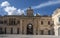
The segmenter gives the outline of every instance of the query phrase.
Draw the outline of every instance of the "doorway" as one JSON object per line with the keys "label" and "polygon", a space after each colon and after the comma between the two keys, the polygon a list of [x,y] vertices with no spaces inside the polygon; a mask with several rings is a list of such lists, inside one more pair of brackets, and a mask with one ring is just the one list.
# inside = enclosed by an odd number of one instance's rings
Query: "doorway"
{"label": "doorway", "polygon": [[33,35],[33,25],[32,24],[28,24],[27,27],[27,34],[32,35]]}

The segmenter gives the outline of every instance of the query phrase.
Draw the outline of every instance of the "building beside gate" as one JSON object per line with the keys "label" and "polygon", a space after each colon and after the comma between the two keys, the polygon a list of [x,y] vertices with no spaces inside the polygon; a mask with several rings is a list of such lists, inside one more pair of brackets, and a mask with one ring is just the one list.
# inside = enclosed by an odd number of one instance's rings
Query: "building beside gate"
{"label": "building beside gate", "polygon": [[[29,34],[29,35],[54,35],[55,30],[54,29],[56,28],[57,29],[56,26],[54,25],[55,24],[54,21],[56,21],[56,20],[54,20],[55,18],[53,19],[53,21],[52,21],[52,16],[47,16],[47,15],[41,16],[42,15],[36,14],[36,16],[33,15],[34,12],[32,8],[27,9],[27,11],[26,11],[26,15],[23,14],[22,15],[5,15],[5,16],[0,16],[0,34],[22,34],[22,35],[28,35]],[[60,25],[58,24],[58,26]],[[56,33],[57,33],[57,30]],[[55,17],[53,16],[53,17]],[[57,19],[57,18],[56,18]],[[59,18],[60,19],[60,18]],[[60,21],[60,20],[59,20]],[[55,27],[55,28],[54,28]]]}
{"label": "building beside gate", "polygon": [[54,21],[54,31],[56,36],[60,35],[60,8],[57,8],[52,15],[52,21]]}

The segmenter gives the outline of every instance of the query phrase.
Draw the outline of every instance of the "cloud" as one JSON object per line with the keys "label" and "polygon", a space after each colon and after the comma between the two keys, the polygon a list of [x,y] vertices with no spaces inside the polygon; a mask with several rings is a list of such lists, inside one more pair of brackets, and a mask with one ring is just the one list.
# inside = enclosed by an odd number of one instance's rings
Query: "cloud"
{"label": "cloud", "polygon": [[35,13],[37,14],[33,14],[35,15],[33,16],[40,15],[40,13]]}
{"label": "cloud", "polygon": [[[5,1],[1,3],[1,6],[5,11],[6,13],[7,11],[8,15],[20,15],[24,14],[24,10],[18,9],[13,6],[12,7],[8,1]],[[5,8],[3,8],[3,7],[4,7]]]}
{"label": "cloud", "polygon": [[13,11],[16,11],[16,8],[12,7],[5,7],[4,9],[8,14],[9,15],[10,15],[15,12]]}
{"label": "cloud", "polygon": [[50,1],[40,4],[36,6],[32,6],[33,9],[36,9],[48,6],[58,4],[60,3],[60,0],[56,0],[54,1]]}
{"label": "cloud", "polygon": [[[25,12],[27,10],[27,8],[23,9],[23,10],[15,8],[13,5],[12,7],[8,1],[5,1],[1,3],[1,7],[5,10],[6,13],[7,11],[8,15],[18,15],[25,14],[24,10]],[[58,4],[60,4],[60,0],[50,0],[47,2],[43,3],[36,6],[32,6],[32,9],[37,9],[48,6]]]}
{"label": "cloud", "polygon": [[11,6],[10,5],[7,1],[3,2],[2,2],[1,6],[3,7],[7,6]]}

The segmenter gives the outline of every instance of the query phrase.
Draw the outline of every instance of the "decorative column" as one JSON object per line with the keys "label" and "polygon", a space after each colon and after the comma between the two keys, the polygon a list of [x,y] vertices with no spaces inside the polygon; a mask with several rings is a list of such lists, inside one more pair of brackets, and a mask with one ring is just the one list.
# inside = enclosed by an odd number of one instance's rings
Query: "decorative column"
{"label": "decorative column", "polygon": [[36,35],[37,29],[36,30],[37,26],[36,21],[33,17],[33,34]]}
{"label": "decorative column", "polygon": [[22,20],[20,20],[20,32],[22,35]]}

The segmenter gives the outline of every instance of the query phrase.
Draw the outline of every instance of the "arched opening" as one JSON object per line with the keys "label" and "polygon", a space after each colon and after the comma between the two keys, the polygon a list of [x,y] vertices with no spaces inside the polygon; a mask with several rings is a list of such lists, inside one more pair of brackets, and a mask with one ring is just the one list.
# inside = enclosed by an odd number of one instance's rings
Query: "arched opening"
{"label": "arched opening", "polygon": [[60,26],[58,29],[58,35],[60,35]]}
{"label": "arched opening", "polygon": [[32,24],[28,24],[27,27],[27,34],[33,35],[33,25]]}

